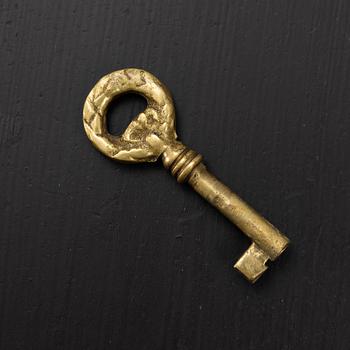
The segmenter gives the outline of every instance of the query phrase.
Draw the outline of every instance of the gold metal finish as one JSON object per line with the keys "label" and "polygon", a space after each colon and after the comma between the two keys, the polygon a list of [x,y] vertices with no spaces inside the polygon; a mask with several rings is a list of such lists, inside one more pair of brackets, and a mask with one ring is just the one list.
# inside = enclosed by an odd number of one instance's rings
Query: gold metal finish
{"label": "gold metal finish", "polygon": [[[251,283],[255,282],[267,268],[266,264],[268,260],[274,260],[286,249],[289,239],[210,173],[202,162],[202,156],[194,151],[188,148],[178,141],[175,129],[175,111],[170,93],[158,79],[144,70],[130,68],[111,73],[104,77],[97,83],[88,96],[85,103],[83,113],[84,128],[89,138],[96,148],[109,157],[122,162],[155,162],[161,155],[164,166],[177,178],[178,183],[188,182],[192,188],[215,207],[233,223],[239,227],[253,242],[248,249],[234,265]],[[133,120],[122,135],[116,136],[109,134],[106,125],[106,114],[109,103],[118,96],[128,92],[137,93],[146,98],[148,104],[146,109]]]}

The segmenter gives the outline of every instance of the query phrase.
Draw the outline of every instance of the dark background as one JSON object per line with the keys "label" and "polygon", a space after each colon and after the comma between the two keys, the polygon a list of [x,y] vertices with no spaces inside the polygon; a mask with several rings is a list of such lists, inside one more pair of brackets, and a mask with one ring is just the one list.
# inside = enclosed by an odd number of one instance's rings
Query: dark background
{"label": "dark background", "polygon": [[[113,1],[89,0],[31,1],[1,0],[0,5],[0,85],[0,349],[22,349],[222,350],[243,349],[350,349],[350,80],[350,2],[343,0],[205,1],[201,0]],[[126,67],[139,67],[151,71],[171,89],[176,104],[179,136],[183,142],[203,154],[208,166],[214,173],[289,236],[293,245],[253,287],[231,267],[249,245],[248,239],[187,186],[179,186],[160,164],[126,165],[112,162],[92,147],[82,128],[82,107],[87,94],[102,75]],[[111,132],[119,133],[146,104],[141,98],[130,95],[111,107],[109,118]]]}

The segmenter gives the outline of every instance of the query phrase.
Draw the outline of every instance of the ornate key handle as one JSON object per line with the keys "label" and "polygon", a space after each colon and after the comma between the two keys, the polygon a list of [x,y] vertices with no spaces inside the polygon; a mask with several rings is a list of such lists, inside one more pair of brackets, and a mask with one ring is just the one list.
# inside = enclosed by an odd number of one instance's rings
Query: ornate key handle
{"label": "ornate key handle", "polygon": [[[129,162],[143,162],[156,161],[166,148],[170,144],[174,143],[177,137],[174,126],[175,122],[175,113],[171,95],[158,79],[149,73],[145,71],[137,69],[125,69],[108,74],[103,77],[95,86],[89,94],[85,103],[83,112],[84,120],[84,127],[89,138],[96,147],[107,156],[120,161]],[[106,126],[106,114],[109,103],[115,98],[127,92],[131,92],[139,94],[146,98],[148,105],[144,112],[140,113],[130,124],[122,135],[118,136],[114,136],[108,133]]]}
{"label": "ornate key handle", "polygon": [[[187,181],[200,195],[208,201],[252,239],[253,243],[236,263],[235,267],[251,282],[255,282],[267,268],[266,264],[267,260],[275,260],[286,248],[289,242],[288,238],[212,175],[207,170],[202,161],[202,156],[194,151],[188,148],[178,141],[175,129],[175,113],[171,95],[165,86],[153,75],[143,70],[131,68],[111,73],[102,78],[95,86],[89,94],[84,105],[83,116],[84,128],[89,138],[96,148],[109,157],[122,162],[154,162],[162,155],[163,164],[179,182]],[[116,136],[109,134],[106,125],[106,114],[109,103],[118,96],[128,92],[138,93],[147,99],[147,109],[134,118],[122,135]]]}

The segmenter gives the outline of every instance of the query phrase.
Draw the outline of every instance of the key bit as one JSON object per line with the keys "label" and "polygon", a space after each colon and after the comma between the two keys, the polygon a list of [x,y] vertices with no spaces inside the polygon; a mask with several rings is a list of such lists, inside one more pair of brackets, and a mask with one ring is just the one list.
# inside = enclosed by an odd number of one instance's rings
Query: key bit
{"label": "key bit", "polygon": [[[99,80],[86,99],[83,112],[83,124],[88,137],[96,148],[107,156],[118,161],[131,163],[146,162],[154,162],[161,156],[163,164],[176,178],[179,183],[188,182],[191,187],[245,233],[252,240],[252,244],[236,263],[234,267],[238,270],[252,283],[256,281],[267,268],[266,264],[268,260],[274,260],[286,249],[289,239],[210,173],[202,162],[202,156],[196,152],[188,148],[178,141],[175,129],[175,111],[171,95],[167,88],[154,76],[147,71],[134,68],[129,68],[110,73]],[[127,92],[141,94],[147,101],[147,108],[133,119],[122,135],[118,136],[111,135],[107,130],[106,121],[106,115],[108,106],[113,99]]]}

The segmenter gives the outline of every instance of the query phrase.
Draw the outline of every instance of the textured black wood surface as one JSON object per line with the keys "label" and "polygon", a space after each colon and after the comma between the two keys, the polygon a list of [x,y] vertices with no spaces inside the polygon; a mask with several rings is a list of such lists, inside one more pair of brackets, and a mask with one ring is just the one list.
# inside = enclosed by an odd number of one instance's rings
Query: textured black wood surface
{"label": "textured black wood surface", "polygon": [[[331,349],[348,350],[350,345],[350,2],[345,0],[234,0],[213,1],[195,0],[104,1],[100,0],[0,0],[0,224],[0,349],[103,349],[132,350]],[[290,237],[292,246],[253,287],[231,268],[250,243],[242,233],[186,186],[180,186],[159,164],[127,165],[112,162],[94,149],[85,136],[82,125],[82,109],[85,97],[101,75],[126,67],[140,67],[151,71],[171,89],[176,104],[178,134],[183,142],[203,154],[208,166],[215,174]],[[112,105],[109,118],[110,130],[118,133],[144,106],[143,99],[129,96]]]}

